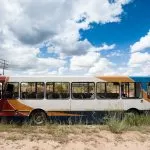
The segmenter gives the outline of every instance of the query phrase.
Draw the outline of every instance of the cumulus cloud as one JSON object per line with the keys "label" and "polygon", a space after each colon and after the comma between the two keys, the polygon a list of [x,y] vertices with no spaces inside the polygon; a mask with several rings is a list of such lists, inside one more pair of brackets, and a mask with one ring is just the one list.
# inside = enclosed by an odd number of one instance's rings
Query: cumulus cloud
{"label": "cumulus cloud", "polygon": [[132,45],[130,47],[131,52],[128,64],[128,68],[127,72],[128,74],[137,75],[150,75],[150,54],[148,48],[150,48],[150,30],[146,35],[140,38],[140,40],[136,42]]}
{"label": "cumulus cloud", "polygon": [[142,66],[144,66],[148,63],[150,63],[150,54],[146,52],[145,53],[137,52],[135,53],[133,53],[130,58],[129,63],[128,62],[129,66],[135,67],[140,66],[144,65]]}
{"label": "cumulus cloud", "polygon": [[80,71],[87,72],[84,74],[89,75],[105,75],[103,74],[111,75],[116,73],[116,71],[114,71],[115,64],[114,64],[109,60],[108,59],[101,56],[100,53],[96,52],[89,52],[85,55],[77,56],[73,56],[71,60],[71,62],[70,69],[74,71]]}
{"label": "cumulus cloud", "polygon": [[[77,20],[81,20],[84,16],[85,23],[86,21],[89,25],[90,22],[103,23],[112,22],[116,22],[120,21],[119,13],[120,15],[123,12],[122,5],[126,4],[130,1],[124,0],[118,0],[113,3],[109,3],[109,1],[105,0],[99,0],[101,1],[95,0],[92,1],[88,0],[89,1],[85,0],[81,1],[82,0],[78,0],[76,4],[80,5],[79,6],[75,8],[74,18]],[[86,6],[85,4],[86,2]]]}
{"label": "cumulus cloud", "polygon": [[136,75],[150,75],[150,68],[149,70],[150,66],[150,54],[147,52],[144,53],[138,52],[131,54],[131,56],[128,63],[127,73],[129,74]]}
{"label": "cumulus cloud", "polygon": [[77,56],[73,56],[71,59],[70,69],[73,70],[78,70],[87,68],[92,67],[95,62],[99,59],[100,56],[101,55],[95,52],[89,52],[85,55]]}
{"label": "cumulus cloud", "polygon": [[[92,22],[104,24],[114,22],[120,22],[120,15],[122,14],[124,5],[129,3],[131,0],[115,0],[112,4],[107,0],[67,0],[54,0],[56,1],[48,0],[44,1],[40,0],[38,2],[35,0],[15,0],[13,1],[0,1],[0,54],[1,58],[7,59],[11,63],[10,67],[14,67],[26,74],[47,74],[51,71],[52,74],[63,73],[66,69],[65,65],[67,61],[64,56],[71,56],[71,67],[73,70],[73,66],[79,69],[80,67],[83,68],[92,67],[92,63],[96,63],[96,60],[85,60],[84,53],[86,58],[92,55],[97,58],[99,54],[93,52],[104,50],[113,49],[116,45],[109,45],[105,44],[99,47],[95,47],[86,39],[81,42],[80,37],[79,29],[89,29]],[[59,58],[55,58],[51,57],[47,58],[39,58],[38,55],[40,51],[39,48],[44,42],[48,48],[48,52],[57,52],[60,56]],[[85,61],[82,67],[75,63],[76,59],[80,61]],[[17,72],[13,71],[15,75]]]}
{"label": "cumulus cloud", "polygon": [[126,55],[120,50],[118,50],[114,49],[116,50],[111,52],[107,55],[105,56],[109,57],[118,57]]}
{"label": "cumulus cloud", "polygon": [[79,55],[83,54],[89,49],[92,47],[93,47],[89,41],[88,40],[80,41],[75,41],[71,42],[70,40],[70,45],[68,40],[67,42],[67,38],[65,43],[63,38],[63,40],[59,39],[61,40],[53,40],[53,43],[50,47],[49,45],[48,51],[51,52],[55,52],[59,54],[62,53],[62,54],[71,56],[72,55]]}
{"label": "cumulus cloud", "polygon": [[150,31],[147,33],[148,34],[143,37],[141,37],[139,41],[130,46],[131,50],[131,52],[135,52],[142,51],[148,48],[150,48]]}
{"label": "cumulus cloud", "polygon": [[101,45],[103,46],[95,47],[93,50],[93,46],[90,50],[92,51],[99,52],[103,50],[111,50],[115,48],[117,46],[115,44],[109,45],[108,46],[105,42],[104,44]]}
{"label": "cumulus cloud", "polygon": [[100,46],[98,49],[101,50],[109,50],[114,49],[116,45],[115,44],[109,45],[108,45],[104,43],[101,48]]}
{"label": "cumulus cloud", "polygon": [[[30,72],[33,73],[37,74],[37,72],[40,72],[44,70],[46,70],[47,74],[49,69],[57,69],[62,66],[66,63],[65,60],[64,60],[57,58],[47,57],[49,58],[41,58],[37,57],[40,51],[39,48],[37,48],[20,44],[14,40],[14,41],[11,40],[11,37],[9,37],[10,39],[6,38],[8,39],[0,45],[0,57],[8,61],[9,67],[12,71],[10,74],[17,74],[20,72],[21,75],[23,71],[25,75],[26,74],[30,74]],[[14,71],[16,70],[17,72]]]}
{"label": "cumulus cloud", "polygon": [[104,74],[111,75],[116,73],[114,69],[114,64],[112,62],[105,58],[99,58],[99,62],[98,60],[95,64],[94,62],[94,65],[89,69],[88,74],[101,75],[106,75]]}
{"label": "cumulus cloud", "polygon": [[[49,0],[45,1],[39,0],[37,4],[37,0],[29,0],[25,1],[15,0],[12,5],[11,3],[6,1],[2,6],[7,6],[5,11],[11,13],[12,18],[8,17],[8,20],[5,21],[10,23],[7,24],[16,37],[24,44],[37,44],[52,37],[57,36],[60,34],[61,38],[65,38],[65,35],[71,39],[70,32],[77,35],[74,35],[76,40],[79,38],[79,32],[78,34],[79,29],[88,29],[90,22],[103,23],[116,22],[120,21],[120,15],[123,11],[122,6],[130,2],[126,0],[118,0],[113,3],[109,3],[109,1],[105,0],[81,0],[73,1],[75,0],[66,1],[68,0],[53,1]],[[85,22],[77,22],[80,20],[85,16]],[[18,11],[12,17],[13,11]],[[8,8],[11,7],[11,10]]]}
{"label": "cumulus cloud", "polygon": [[[67,43],[67,38],[65,43],[64,40],[60,40],[62,39],[53,41],[53,45],[52,43],[51,46],[48,47],[48,52],[54,52],[59,54],[63,54],[65,57],[65,55],[69,56],[76,55],[82,55],[88,52],[99,52],[103,50],[109,50],[114,49],[116,45],[115,44],[109,45],[106,44],[106,43],[101,46],[95,47],[86,39],[82,41],[74,41],[71,43],[69,40]],[[70,44],[68,43],[70,42]]]}

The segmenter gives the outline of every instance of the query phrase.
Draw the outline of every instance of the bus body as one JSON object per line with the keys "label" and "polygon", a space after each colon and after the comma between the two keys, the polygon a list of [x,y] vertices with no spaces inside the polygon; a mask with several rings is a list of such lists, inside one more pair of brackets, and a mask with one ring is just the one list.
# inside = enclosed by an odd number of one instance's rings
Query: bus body
{"label": "bus body", "polygon": [[137,77],[117,76],[113,76],[81,77],[69,77],[65,76],[47,77],[12,77],[0,76],[0,116],[28,116],[32,115],[36,113],[37,118],[39,113],[35,112],[44,112],[48,116],[52,117],[53,116],[80,116],[88,113],[86,112],[90,112],[113,111],[127,111],[132,110],[141,111],[150,110],[150,77]]}

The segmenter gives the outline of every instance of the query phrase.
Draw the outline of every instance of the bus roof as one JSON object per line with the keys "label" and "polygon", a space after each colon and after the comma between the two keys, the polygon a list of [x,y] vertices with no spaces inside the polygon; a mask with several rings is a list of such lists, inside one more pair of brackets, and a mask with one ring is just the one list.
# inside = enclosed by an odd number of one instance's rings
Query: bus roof
{"label": "bus roof", "polygon": [[88,82],[94,81],[98,81],[102,80],[108,82],[150,82],[150,76],[9,76],[11,77],[0,76],[0,81],[3,80],[3,81],[7,78],[8,78],[12,80],[20,81],[23,80],[37,81],[40,80],[38,81],[46,80],[44,81],[49,80],[70,81],[76,81],[76,83],[79,79],[79,83],[81,81],[90,81]]}

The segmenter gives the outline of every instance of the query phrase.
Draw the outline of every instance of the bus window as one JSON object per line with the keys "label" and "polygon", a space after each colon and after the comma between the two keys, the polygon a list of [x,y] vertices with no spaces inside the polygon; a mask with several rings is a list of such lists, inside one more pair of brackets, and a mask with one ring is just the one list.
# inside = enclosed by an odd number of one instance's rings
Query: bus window
{"label": "bus window", "polygon": [[97,97],[98,99],[102,98],[106,98],[106,94],[104,93],[106,93],[105,88],[105,83],[97,83],[97,88],[96,92],[97,90],[96,94],[97,92]]}
{"label": "bus window", "polygon": [[122,98],[142,98],[142,94],[141,83],[137,83],[139,82],[135,83],[121,83],[121,94]]}
{"label": "bus window", "polygon": [[149,81],[148,85],[147,94],[149,99],[150,97],[150,83]]}
{"label": "bus window", "polygon": [[7,98],[12,99],[20,97],[19,96],[19,83],[17,82],[8,82],[6,86],[6,91],[5,89],[4,97]]}
{"label": "bus window", "polygon": [[120,94],[119,90],[120,88],[118,87],[120,87],[118,82],[111,82],[113,83],[109,82],[103,83],[104,82],[101,82],[97,83],[97,99],[107,99],[105,98],[110,99],[118,99],[119,97],[119,92]]}
{"label": "bus window", "polygon": [[46,85],[46,98],[49,99],[68,99],[70,96],[70,84],[67,82],[47,82]]}
{"label": "bus window", "polygon": [[95,93],[94,95],[95,91],[95,83],[93,82],[73,82],[72,85],[72,98],[75,99],[94,99],[95,97]]}
{"label": "bus window", "polygon": [[0,100],[2,97],[2,83],[0,83]]}
{"label": "bus window", "polygon": [[23,82],[25,83],[21,83],[21,98],[24,99],[43,99],[44,97],[44,83],[42,82]]}
{"label": "bus window", "polygon": [[119,83],[115,82],[112,83],[106,83],[106,98],[110,98],[115,99],[119,98],[119,92],[120,94],[119,90],[120,92]]}
{"label": "bus window", "polygon": [[36,84],[36,99],[43,99],[44,97],[44,83],[43,82],[39,82],[37,83]]}

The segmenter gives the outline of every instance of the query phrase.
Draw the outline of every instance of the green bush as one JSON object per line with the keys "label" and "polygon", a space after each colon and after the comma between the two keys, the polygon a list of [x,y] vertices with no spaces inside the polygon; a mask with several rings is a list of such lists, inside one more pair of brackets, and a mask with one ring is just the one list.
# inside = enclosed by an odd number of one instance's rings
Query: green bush
{"label": "green bush", "polygon": [[112,133],[122,133],[127,127],[125,120],[119,120],[114,117],[110,119],[107,121],[107,124],[109,128]]}
{"label": "green bush", "polygon": [[124,119],[127,125],[130,126],[141,126],[144,125],[142,126],[146,125],[150,125],[150,116],[148,115],[135,115],[131,113],[127,113],[129,114],[126,114]]}
{"label": "green bush", "polygon": [[119,119],[115,116],[110,118],[107,118],[107,122],[106,123],[108,126],[111,132],[116,133],[121,133],[125,130],[129,129],[131,127],[137,126],[136,127],[142,126],[146,126],[150,125],[150,115],[135,115],[132,113],[129,113],[125,114],[125,115],[123,119]]}

